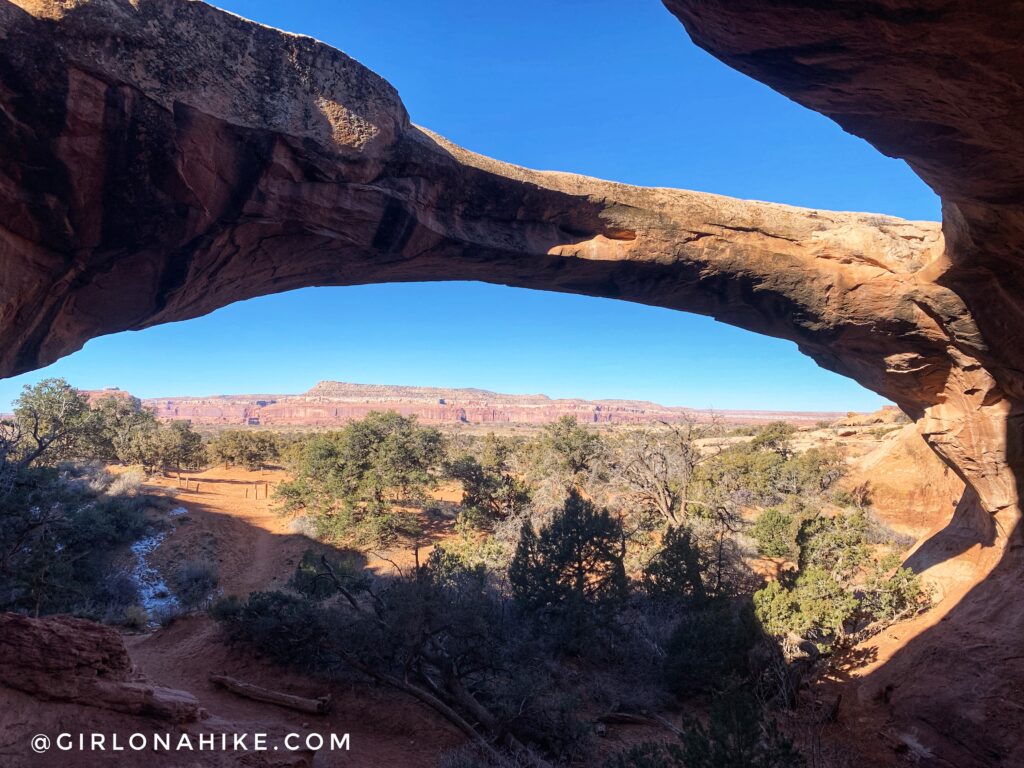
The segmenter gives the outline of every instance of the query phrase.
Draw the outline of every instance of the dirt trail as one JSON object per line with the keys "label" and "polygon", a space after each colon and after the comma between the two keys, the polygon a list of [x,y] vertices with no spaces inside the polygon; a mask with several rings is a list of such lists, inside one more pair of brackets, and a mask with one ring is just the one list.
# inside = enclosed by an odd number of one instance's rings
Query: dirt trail
{"label": "dirt trail", "polygon": [[188,512],[176,521],[176,529],[154,556],[154,561],[168,572],[177,560],[209,559],[217,564],[223,593],[245,596],[251,591],[268,588],[289,576],[294,567],[294,559],[313,543],[305,537],[291,533],[288,519],[276,514],[268,497],[279,483],[287,479],[286,473],[277,469],[262,472],[231,468],[216,468],[200,473],[183,474],[181,481],[174,477],[156,477],[147,484],[150,491],[163,495],[170,495]]}
{"label": "dirt trail", "polygon": [[[440,753],[461,743],[463,739],[443,720],[416,703],[392,692],[364,684],[329,684],[272,666],[243,649],[225,647],[216,622],[205,616],[191,616],[152,633],[125,637],[134,664],[155,683],[192,692],[213,715],[207,726],[274,732],[286,731],[351,734],[351,752],[333,754],[323,751],[317,757],[316,766],[389,766],[414,768],[434,765]],[[280,588],[287,582],[303,552],[316,543],[289,530],[289,521],[274,512],[264,494],[287,477],[282,471],[250,472],[245,470],[217,468],[200,473],[153,479],[146,487],[151,492],[172,497],[187,513],[173,518],[174,529],[151,560],[167,574],[185,560],[205,559],[217,563],[222,592],[246,597],[251,591]],[[238,697],[210,684],[208,678],[211,673],[225,673],[262,686],[309,697],[331,694],[335,703],[329,716],[317,717]]]}

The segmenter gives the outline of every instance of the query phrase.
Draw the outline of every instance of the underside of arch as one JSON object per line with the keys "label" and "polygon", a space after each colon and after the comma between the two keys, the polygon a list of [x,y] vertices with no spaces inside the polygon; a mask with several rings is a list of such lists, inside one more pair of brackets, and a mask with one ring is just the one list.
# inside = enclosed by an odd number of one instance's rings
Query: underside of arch
{"label": "underside of arch", "polygon": [[[1017,567],[1024,353],[1024,284],[1018,251],[1024,239],[1024,17],[1013,3],[985,5],[945,0],[882,0],[866,3],[664,0],[699,46],[906,162],[943,198],[943,225],[875,215],[804,209],[679,190],[638,188],[569,174],[532,171],[473,154],[413,124],[393,87],[338,50],[186,0],[0,0],[0,376],[38,368],[81,347],[89,337],[202,315],[233,301],[305,286],[420,280],[474,280],[616,298],[705,314],[750,330],[792,340],[820,364],[891,398],[917,419],[926,440],[971,487],[972,502],[995,518],[993,585]],[[977,612],[961,622],[1000,620]]]}

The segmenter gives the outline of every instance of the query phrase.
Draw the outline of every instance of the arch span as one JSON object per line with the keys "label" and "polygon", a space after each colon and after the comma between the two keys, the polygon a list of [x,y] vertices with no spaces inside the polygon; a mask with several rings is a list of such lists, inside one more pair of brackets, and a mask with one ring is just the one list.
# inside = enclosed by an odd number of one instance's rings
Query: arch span
{"label": "arch span", "polygon": [[[78,348],[91,336],[201,315],[232,301],[303,286],[410,280],[469,279],[618,298],[706,314],[750,330],[790,339],[823,366],[851,377],[921,418],[931,443],[970,481],[993,512],[1015,504],[1014,488],[990,456],[1004,453],[989,422],[1007,417],[1005,389],[996,382],[999,356],[977,323],[979,309],[950,275],[964,262],[959,245],[974,235],[958,207],[954,227],[874,215],[802,209],[678,190],[637,188],[568,174],[531,171],[470,153],[411,123],[395,89],[360,64],[322,43],[257,25],[198,2],[105,0],[74,2],[2,0],[3,157],[3,256],[1,373],[12,374],[38,367]],[[823,111],[835,106],[837,82],[851,85],[840,119],[875,97],[870,86],[892,76],[885,68],[856,82],[831,61],[872,60],[862,45],[840,56],[807,29],[777,33],[812,35],[807,44],[748,52],[722,31],[746,28],[724,17],[761,7],[753,1],[747,10],[691,11],[686,3],[669,4],[712,51]],[[906,29],[879,12],[890,36],[912,33],[919,17],[909,13]],[[873,122],[862,116],[846,122],[877,128],[897,105],[880,104]],[[926,178],[944,194],[951,180],[933,173]],[[757,32],[764,35],[784,22],[772,15]],[[869,20],[855,19],[843,27],[857,33]],[[950,178],[968,179],[959,166]]]}
{"label": "arch span", "polygon": [[944,224],[796,208],[669,189],[643,189],[571,175],[527,170],[470,153],[411,123],[394,88],[345,55],[313,40],[262,27],[198,2],[174,0],[0,0],[0,375],[43,366],[97,335],[193,317],[238,299],[304,286],[411,280],[469,279],[611,297],[706,314],[747,329],[792,340],[819,363],[891,398],[916,418],[927,441],[968,484],[997,525],[980,525],[1005,564],[1019,552],[1017,478],[1020,474],[1024,354],[1019,338],[1024,280],[1017,253],[1024,239],[1024,45],[1024,20],[1013,5],[919,0],[854,3],[664,0],[697,42],[718,57],[862,136],[885,153],[904,158],[944,199]]}

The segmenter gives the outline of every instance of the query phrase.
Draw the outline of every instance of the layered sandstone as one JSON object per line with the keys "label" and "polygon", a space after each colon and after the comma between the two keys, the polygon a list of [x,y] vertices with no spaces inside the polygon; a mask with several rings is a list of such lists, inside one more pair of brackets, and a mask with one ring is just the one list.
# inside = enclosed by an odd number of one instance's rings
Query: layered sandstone
{"label": "layered sandstone", "polygon": [[394,411],[429,424],[506,424],[539,425],[552,423],[567,415],[585,424],[653,424],[715,419],[726,424],[757,424],[780,420],[799,425],[807,425],[836,418],[837,414],[826,412],[744,411],[699,411],[689,408],[664,406],[647,401],[617,400],[552,399],[545,395],[511,395],[476,389],[354,384],[324,380],[300,395],[224,395],[201,398],[178,397],[145,399],[141,403],[164,421],[183,419],[202,425],[319,426],[339,426],[375,411]]}
{"label": "layered sandstone", "polygon": [[[1022,711],[1013,645],[1024,633],[1024,612],[1005,610],[1022,565],[1017,484],[1023,470],[1024,278],[1019,253],[1024,237],[1024,16],[1016,5],[943,0],[880,0],[868,3],[664,0],[700,46],[910,164],[943,198],[943,223],[909,222],[882,216],[794,208],[668,189],[641,189],[577,176],[532,171],[474,155],[411,123],[395,90],[352,59],[313,40],[272,30],[189,0],[0,0],[0,372],[10,374],[42,366],[101,334],[194,317],[236,300],[303,286],[411,280],[468,279],[617,298],[695,312],[794,342],[819,363],[884,394],[917,420],[919,431],[968,487],[949,536],[922,550],[952,558],[974,546],[985,548],[989,578],[892,663],[871,674],[878,691],[907,684],[906,669],[931,682],[934,695],[882,696],[877,703],[933,759],[964,766],[1024,761],[1016,734],[983,735],[1007,707]],[[961,718],[956,736],[944,735],[939,718],[952,711]]]}

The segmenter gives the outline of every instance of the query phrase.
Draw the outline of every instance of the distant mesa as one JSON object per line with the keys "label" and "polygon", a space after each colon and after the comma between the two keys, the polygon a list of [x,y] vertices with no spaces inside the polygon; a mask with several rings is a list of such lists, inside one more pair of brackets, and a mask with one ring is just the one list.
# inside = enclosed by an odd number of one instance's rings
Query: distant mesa
{"label": "distant mesa", "polygon": [[89,400],[90,404],[94,404],[98,401],[110,397],[115,397],[125,399],[129,399],[133,396],[128,392],[117,387],[108,387],[103,389],[93,390],[78,390]]}
{"label": "distant mesa", "polygon": [[[244,394],[201,397],[169,397],[144,399],[142,403],[164,421],[181,419],[204,425],[269,426],[338,426],[363,417],[371,411],[387,410],[418,418],[421,422],[431,424],[472,424],[539,425],[551,423],[566,415],[574,416],[580,423],[601,424],[652,424],[660,422],[677,422],[688,419],[708,420],[714,416],[728,423],[754,424],[782,420],[797,424],[809,424],[842,418],[846,413],[739,410],[713,411],[667,406],[640,400],[617,400],[554,399],[542,394],[516,395],[471,388],[442,388],[321,381],[303,394]],[[86,392],[93,399],[106,396],[130,396],[126,391],[113,388]]]}

